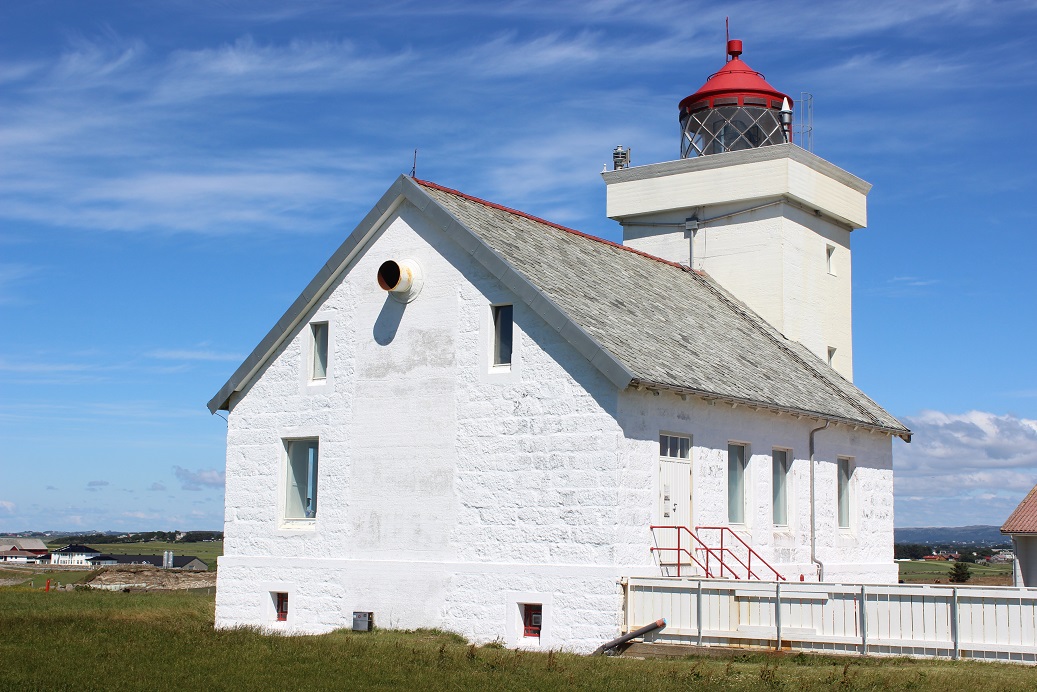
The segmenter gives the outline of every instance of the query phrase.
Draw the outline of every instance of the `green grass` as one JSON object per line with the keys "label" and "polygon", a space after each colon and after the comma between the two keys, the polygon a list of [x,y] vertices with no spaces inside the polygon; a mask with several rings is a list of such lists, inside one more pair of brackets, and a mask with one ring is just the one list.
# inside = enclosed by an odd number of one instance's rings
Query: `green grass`
{"label": "green grass", "polygon": [[[126,543],[96,544],[89,546],[104,553],[115,555],[120,554],[161,555],[167,550],[172,550],[176,556],[192,555],[207,563],[211,572],[216,569],[217,558],[223,554],[223,541],[182,543],[176,543],[156,541],[138,543]],[[63,547],[65,543],[48,544],[48,549],[57,549]]]}
{"label": "green grass", "polygon": [[[935,583],[938,579],[940,583],[947,584],[950,571],[954,563],[945,561],[931,561],[913,560],[898,562],[900,579],[907,583]],[[972,577],[967,584],[990,584],[1001,583],[1005,585],[1011,585],[1012,569],[1012,564],[987,565],[971,564],[969,566]]]}
{"label": "green grass", "polygon": [[[252,630],[213,631],[213,599],[204,595],[160,593],[135,594],[85,591],[49,593],[9,587],[0,591],[0,658],[5,664],[0,689],[134,690],[152,688],[238,690],[294,689],[533,690],[573,689],[600,690],[768,689],[807,692],[814,690],[943,690],[973,687],[994,690],[1033,689],[1037,677],[1031,668],[1001,664],[748,653],[721,657],[690,657],[680,660],[643,660],[584,657],[566,654],[517,652],[494,646],[472,647],[456,635],[434,631],[353,633],[344,630],[321,636],[287,637],[264,635]],[[66,680],[54,670],[75,671]]]}

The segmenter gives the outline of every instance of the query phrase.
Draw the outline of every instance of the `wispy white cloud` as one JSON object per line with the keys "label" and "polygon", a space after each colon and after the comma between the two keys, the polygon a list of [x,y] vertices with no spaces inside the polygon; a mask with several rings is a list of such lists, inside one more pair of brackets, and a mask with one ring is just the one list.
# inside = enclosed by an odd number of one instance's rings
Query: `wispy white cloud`
{"label": "wispy white cloud", "polygon": [[895,474],[897,505],[897,524],[902,526],[921,525],[1000,524],[1037,481],[1037,421],[1004,414],[975,411],[959,414],[925,411],[916,416],[905,418],[905,422],[915,433],[910,445],[898,445],[895,454]]}
{"label": "wispy white cloud", "polygon": [[173,466],[175,476],[181,483],[182,490],[197,491],[206,488],[223,488],[225,481],[225,471],[218,469],[204,469],[192,470],[186,469],[179,466]]}
{"label": "wispy white cloud", "polygon": [[16,509],[15,503],[5,500],[0,500],[0,510],[8,514],[14,514]]}
{"label": "wispy white cloud", "polygon": [[21,303],[26,300],[25,294],[19,290],[21,284],[38,272],[40,268],[32,265],[13,263],[0,263],[0,305]]}
{"label": "wispy white cloud", "polygon": [[223,353],[207,350],[182,349],[180,350],[158,350],[150,352],[148,356],[152,358],[164,360],[191,361],[239,361],[243,359],[240,354],[230,353]]}

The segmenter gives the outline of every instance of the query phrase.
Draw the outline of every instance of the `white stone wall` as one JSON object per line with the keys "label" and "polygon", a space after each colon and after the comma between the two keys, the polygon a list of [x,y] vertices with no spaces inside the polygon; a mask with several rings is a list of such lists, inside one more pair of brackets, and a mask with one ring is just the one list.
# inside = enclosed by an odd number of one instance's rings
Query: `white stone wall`
{"label": "white stone wall", "polygon": [[[807,422],[645,393],[619,392],[526,306],[516,304],[513,366],[504,371],[490,367],[490,305],[514,300],[502,286],[406,202],[235,402],[228,419],[225,556],[218,561],[217,626],[257,625],[287,632],[321,632],[350,625],[353,611],[374,611],[376,626],[447,628],[477,641],[589,651],[620,632],[622,621],[621,577],[660,574],[649,550],[657,503],[658,430],[687,430],[695,436],[696,521],[714,521],[726,495],[722,458],[730,437],[747,438],[762,455],[790,429],[797,455],[804,454]],[[312,520],[283,520],[286,475],[284,439],[319,438],[320,451],[317,516]],[[404,306],[388,297],[375,283],[376,269],[386,259],[416,259],[425,281],[418,299]],[[329,378],[316,384],[310,381],[310,321],[329,322]],[[884,454],[862,453],[861,484],[885,493],[889,484],[889,440]],[[543,603],[546,624],[540,642],[521,638],[519,603]],[[889,535],[889,561],[892,565],[892,489],[884,515],[870,509],[857,534]],[[277,623],[271,593],[289,593],[289,619]],[[751,526],[753,537],[769,547],[775,540],[754,513]],[[753,471],[755,487],[769,481],[769,469]],[[794,561],[803,562],[801,536],[797,535]],[[831,456],[844,450],[821,448]]]}
{"label": "white stone wall", "polygon": [[[768,203],[767,199],[685,209],[639,217],[624,229],[624,245],[704,271],[788,338],[801,343],[826,363],[829,346],[836,349],[832,366],[852,382],[852,330],[850,230],[784,202],[703,224],[689,239],[683,229],[660,226],[640,226],[636,223],[682,224],[692,213],[705,220]],[[832,273],[827,262],[827,246],[833,247]]]}
{"label": "white stone wall", "polygon": [[[658,464],[645,464],[644,459],[658,459],[658,437],[660,430],[692,436],[692,521],[695,526],[728,525],[728,443],[739,443],[748,446],[746,480],[746,524],[735,527],[753,548],[789,580],[818,580],[817,570],[810,561],[810,514],[809,433],[819,422],[776,414],[688,397],[686,402],[673,393],[626,390],[620,398],[619,413],[626,437],[623,443],[626,473],[623,483],[631,497],[627,504],[634,515],[630,526],[667,523],[659,515]],[[815,434],[816,557],[825,565],[824,580],[895,584],[898,570],[893,560],[893,498],[892,445],[890,436],[837,425]],[[775,527],[772,512],[772,450],[787,449],[792,463],[787,489],[789,507],[788,526]],[[838,528],[836,463],[840,456],[853,458],[853,470],[850,485],[850,528]],[[643,541],[640,531],[634,528],[628,544],[631,560]],[[710,543],[710,534],[703,532],[703,539]]]}
{"label": "white stone wall", "polygon": [[[225,557],[220,562],[217,618],[220,625],[260,624],[300,631],[319,631],[348,625],[352,610],[374,610],[380,625],[449,627],[482,642],[508,638],[508,599],[517,594],[539,594],[552,599],[551,636],[559,647],[591,649],[618,633],[621,623],[620,576],[651,567],[646,541],[633,566],[617,562],[619,427],[615,420],[616,389],[524,305],[515,305],[515,359],[509,372],[490,368],[490,304],[514,301],[504,288],[406,203],[308,320],[330,322],[330,382],[309,385],[309,328],[303,324],[237,402],[229,416]],[[285,484],[284,438],[320,439],[318,509],[315,521],[281,520]],[[419,299],[405,306],[387,297],[375,282],[376,269],[385,259],[417,259],[425,276]],[[290,622],[274,624],[270,593],[280,590],[290,593]]]}

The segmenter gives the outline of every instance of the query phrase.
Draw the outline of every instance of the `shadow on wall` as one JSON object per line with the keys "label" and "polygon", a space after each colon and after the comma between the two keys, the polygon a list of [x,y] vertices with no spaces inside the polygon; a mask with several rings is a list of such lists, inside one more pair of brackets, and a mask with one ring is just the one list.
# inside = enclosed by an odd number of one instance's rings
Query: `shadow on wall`
{"label": "shadow on wall", "polygon": [[373,339],[380,345],[384,346],[390,344],[395,338],[407,305],[395,300],[387,293],[385,301],[373,327]]}

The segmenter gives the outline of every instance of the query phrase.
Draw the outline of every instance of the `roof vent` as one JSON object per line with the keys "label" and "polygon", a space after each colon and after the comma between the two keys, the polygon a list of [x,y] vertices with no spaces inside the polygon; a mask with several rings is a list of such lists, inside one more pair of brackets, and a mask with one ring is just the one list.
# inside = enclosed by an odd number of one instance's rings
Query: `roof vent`
{"label": "roof vent", "polygon": [[380,287],[389,293],[392,298],[402,303],[412,302],[419,294],[423,284],[422,273],[417,261],[410,259],[400,261],[388,260],[382,263],[377,272],[377,280]]}

